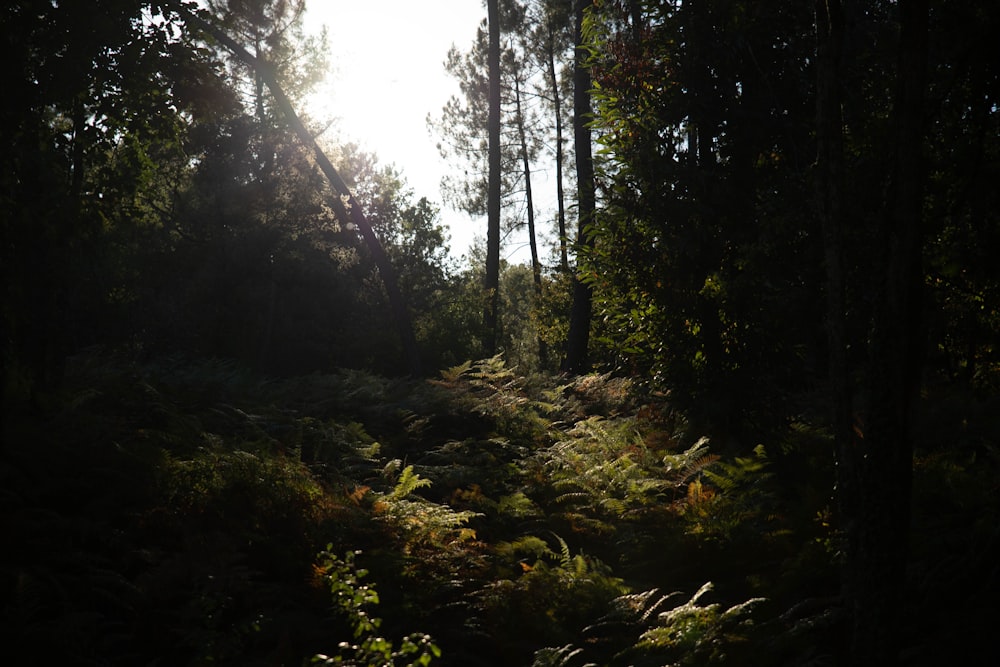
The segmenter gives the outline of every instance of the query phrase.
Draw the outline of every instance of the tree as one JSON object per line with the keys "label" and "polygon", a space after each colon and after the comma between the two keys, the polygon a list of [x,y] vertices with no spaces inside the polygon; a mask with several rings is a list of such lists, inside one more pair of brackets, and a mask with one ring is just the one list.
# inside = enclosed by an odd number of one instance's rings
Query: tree
{"label": "tree", "polygon": [[[540,151],[552,126],[552,108],[541,112],[542,100],[554,105],[556,133],[555,147],[557,204],[561,243],[565,254],[565,217],[562,182],[563,144],[560,104],[563,92],[556,72],[565,27],[555,25],[561,15],[557,7],[564,3],[549,3],[552,7],[509,0],[498,2],[500,51],[500,238],[501,247],[515,230],[526,227],[533,269],[537,275],[536,289],[541,289],[543,269],[539,248],[537,189],[534,182]],[[487,214],[489,198],[489,36],[488,25],[484,24],[470,50],[464,54],[452,47],[445,67],[459,82],[463,93],[462,98],[454,97],[445,105],[439,122],[431,124],[444,140],[438,145],[443,156],[462,165],[462,172],[444,179],[446,196],[454,205],[475,215]]]}
{"label": "tree", "polygon": [[771,412],[776,400],[817,371],[813,349],[820,332],[815,288],[819,275],[819,246],[811,232],[797,232],[801,210],[812,202],[801,175],[808,166],[807,152],[814,113],[804,61],[812,55],[812,16],[797,6],[718,2],[643,4],[637,19],[634,3],[608,1],[595,5],[588,24],[597,111],[594,124],[601,147],[602,206],[593,223],[594,249],[588,255],[599,315],[608,325],[622,363],[671,391],[672,400],[695,420],[737,439],[740,429],[759,430],[784,418]]}
{"label": "tree", "polygon": [[[447,313],[456,291],[445,229],[441,225],[437,208],[425,198],[416,199],[401,173],[393,166],[380,166],[375,156],[359,152],[354,145],[341,147],[338,162],[351,179],[348,184],[363,207],[398,273],[401,291],[414,316],[414,327],[422,358],[429,368],[442,368],[459,362],[452,358],[442,358],[450,352],[459,353],[466,347],[464,336],[469,330],[469,322],[456,322],[448,317]],[[352,364],[361,361],[364,368],[382,368],[388,351],[394,348],[393,340],[380,341],[383,331],[391,331],[391,321],[386,316],[386,294],[378,279],[376,267],[365,245],[356,248],[357,264],[351,264],[352,283],[361,285],[357,303],[349,308],[353,315],[350,327],[355,341]]]}
{"label": "tree", "polygon": [[[223,31],[179,3],[173,7],[183,16],[224,45],[238,58],[258,74],[270,90],[279,109],[302,143],[311,148],[317,163],[334,190],[334,196],[328,201],[341,221],[349,221],[357,227],[369,248],[385,285],[399,336],[411,374],[419,374],[421,365],[410,315],[399,288],[394,269],[363,211],[344,181],[294,110],[291,102],[281,86],[271,64],[256,58]],[[346,198],[346,204],[342,201],[340,197]]]}
{"label": "tree", "polygon": [[498,0],[487,0],[489,41],[488,48],[488,165],[487,224],[487,249],[484,288],[486,295],[484,322],[487,338],[485,348],[490,356],[496,353],[499,299],[501,184],[500,111],[500,20]]}
{"label": "tree", "polygon": [[[503,233],[503,217],[507,201],[516,188],[517,174],[523,163],[519,147],[523,145],[517,137],[505,138],[512,128],[518,128],[517,121],[524,118],[519,89],[512,97],[511,79],[519,76],[519,58],[502,45],[502,36],[511,34],[522,13],[518,3],[491,1],[487,3],[488,14],[484,29],[480,27],[470,52],[463,54],[453,47],[448,56],[445,68],[459,80],[465,99],[453,97],[444,107],[440,124],[431,123],[446,141],[438,144],[443,157],[457,157],[467,165],[463,175],[443,182],[449,200],[458,207],[474,215],[487,214],[487,223],[483,313],[485,335],[484,348],[492,354],[496,352],[500,297],[499,290],[500,251]],[[513,122],[505,119],[505,94],[507,100]]]}
{"label": "tree", "polygon": [[[540,301],[542,297],[542,264],[538,257],[538,241],[535,234],[535,200],[531,187],[531,151],[528,145],[528,135],[525,125],[525,113],[521,98],[521,87],[519,81],[516,77],[514,83],[515,113],[515,122],[517,126],[517,133],[521,151],[521,162],[524,168],[524,194],[526,213],[528,221],[528,245],[531,252],[531,268],[532,280],[535,290],[535,297]],[[545,340],[539,336],[537,340],[538,348],[538,355],[543,365],[548,355]]]}
{"label": "tree", "polygon": [[992,6],[950,2],[933,8],[928,106],[935,111],[925,150],[927,165],[927,212],[925,233],[928,307],[927,320],[929,363],[939,368],[948,381],[980,393],[1000,387],[1000,347],[996,335],[1000,330],[999,292],[1000,274],[992,252],[999,242],[1000,192],[989,184],[998,179],[1000,145],[997,60],[974,55],[987,49],[991,34],[996,30],[1000,17]]}
{"label": "tree", "polygon": [[[591,117],[591,80],[586,48],[583,39],[583,27],[585,15],[585,2],[577,0],[574,6],[574,22],[576,51],[574,74],[574,112],[573,121],[577,182],[577,234],[576,243],[579,273],[581,264],[580,259],[593,246],[594,238],[590,228],[596,207],[596,195],[590,130],[589,125]],[[578,273],[573,284],[573,301],[563,369],[571,373],[580,374],[589,370],[588,350],[592,311],[592,284]]]}
{"label": "tree", "polygon": [[[920,385],[922,348],[921,315],[922,268],[924,103],[927,65],[928,5],[924,0],[899,1],[895,21],[898,26],[895,90],[891,100],[894,135],[886,138],[891,157],[887,194],[872,237],[879,247],[876,262],[852,279],[845,278],[843,238],[868,232],[851,228],[851,219],[845,216],[844,156],[843,121],[840,114],[846,72],[851,64],[844,44],[853,43],[855,24],[847,20],[850,9],[838,3],[817,3],[818,51],[820,62],[817,72],[818,182],[819,208],[825,229],[832,382],[836,396],[835,427],[839,474],[838,495],[847,544],[843,593],[852,619],[849,663],[859,665],[895,664],[898,658],[898,638],[910,514],[913,443],[910,431],[910,409]],[[845,292],[873,294],[869,328],[853,336],[846,326]],[[854,372],[846,351],[852,347],[868,348],[859,372]]]}
{"label": "tree", "polygon": [[556,217],[559,245],[560,267],[563,272],[569,272],[567,225],[566,220],[564,186],[564,175],[563,96],[557,64],[572,36],[567,28],[573,23],[568,16],[573,4],[564,0],[550,0],[542,3],[543,17],[537,20],[537,36],[536,43],[542,46],[538,56],[545,65],[547,97],[552,106],[552,114],[554,123],[553,154],[555,172],[557,212]]}
{"label": "tree", "polygon": [[[157,23],[143,19],[148,4],[137,0],[106,0],[85,4],[24,1],[6,4],[0,14],[5,34],[3,86],[12,96],[3,111],[0,131],[7,149],[0,165],[0,198],[6,211],[2,221],[3,306],[0,317],[3,338],[2,387],[12,395],[37,399],[59,387],[67,355],[122,325],[124,318],[101,321],[110,309],[119,316],[129,305],[129,263],[115,242],[140,234],[143,223],[150,222],[154,195],[148,188],[158,158],[172,168],[179,164],[185,127],[183,99],[175,103],[177,61],[187,59],[192,73],[200,67],[199,57],[184,45],[171,41]],[[136,225],[127,231],[107,223],[126,219]]]}

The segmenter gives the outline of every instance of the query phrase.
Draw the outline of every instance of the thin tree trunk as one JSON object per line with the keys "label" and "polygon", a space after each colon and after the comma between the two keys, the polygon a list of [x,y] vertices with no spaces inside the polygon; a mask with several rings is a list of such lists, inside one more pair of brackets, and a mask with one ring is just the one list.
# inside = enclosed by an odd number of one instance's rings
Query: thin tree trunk
{"label": "thin tree trunk", "polygon": [[[382,245],[359,204],[344,181],[298,116],[268,63],[255,57],[226,33],[191,11],[179,2],[171,6],[181,15],[224,45],[238,58],[248,65],[264,80],[288,123],[303,143],[313,151],[315,160],[334,190],[330,202],[338,219],[353,222],[359,229],[377,267],[385,287],[407,365],[411,374],[418,375],[421,371],[420,356],[409,312],[399,287],[396,273]],[[347,199],[346,206],[342,197]]]}
{"label": "thin tree trunk", "polygon": [[842,117],[840,85],[844,31],[843,11],[839,0],[815,0],[817,39],[817,119],[816,200],[822,231],[826,277],[828,357],[829,377],[834,406],[832,417],[837,464],[838,513],[845,535],[853,535],[856,512],[852,505],[856,497],[856,475],[852,452],[854,440],[851,374],[847,353],[848,349],[843,248],[844,202],[844,167]]}
{"label": "thin tree trunk", "polygon": [[565,209],[565,198],[563,184],[563,167],[564,157],[563,146],[562,103],[556,67],[554,29],[549,18],[548,27],[548,74],[554,108],[555,122],[555,169],[557,204],[557,222],[560,250],[560,265],[563,272],[569,273],[568,250],[568,240],[566,228]]}
{"label": "thin tree trunk", "polygon": [[576,0],[574,7],[574,24],[576,51],[574,69],[574,117],[573,121],[578,193],[577,274],[573,283],[573,297],[563,370],[573,374],[582,374],[589,370],[588,348],[592,308],[592,287],[579,275],[581,259],[594,242],[589,230],[596,207],[595,183],[590,130],[588,126],[591,114],[590,90],[591,86],[590,72],[585,62],[586,51],[582,44],[582,30],[586,1]]}
{"label": "thin tree trunk", "polygon": [[[525,194],[527,213],[527,222],[534,288],[536,303],[540,303],[543,291],[541,265],[539,260],[536,236],[531,172],[524,119],[522,108],[519,76],[514,76],[516,120],[520,146],[525,187]],[[539,333],[537,337],[538,355],[543,368],[548,358],[547,345]]]}
{"label": "thin tree trunk", "polygon": [[498,0],[487,0],[488,19],[488,76],[489,80],[488,115],[488,189],[487,212],[487,252],[484,285],[486,300],[484,311],[484,326],[486,339],[484,345],[486,353],[491,356],[497,353],[498,335],[500,228],[501,165],[500,140],[500,35]]}

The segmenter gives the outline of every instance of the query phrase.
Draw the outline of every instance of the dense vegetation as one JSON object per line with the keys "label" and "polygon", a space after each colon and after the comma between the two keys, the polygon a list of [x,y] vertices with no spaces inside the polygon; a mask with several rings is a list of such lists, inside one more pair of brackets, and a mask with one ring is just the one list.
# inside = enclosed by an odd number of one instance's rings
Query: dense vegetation
{"label": "dense vegetation", "polygon": [[[445,64],[467,98],[448,101],[436,129],[463,176],[448,181],[447,197],[470,212],[492,209],[490,241],[456,260],[433,202],[411,191],[401,170],[325,133],[301,104],[325,70],[323,36],[302,30],[303,1],[17,0],[0,9],[8,102],[0,107],[2,438],[0,469],[2,637],[16,664],[175,665],[880,665],[993,664],[1000,650],[991,635],[1000,588],[1000,265],[991,260],[1000,227],[1000,70],[990,52],[1000,13],[989,4],[916,0],[802,3],[497,0],[468,53],[453,48]],[[552,220],[535,215],[531,177],[550,162],[559,176]],[[528,230],[531,264],[507,265],[496,258],[500,224],[505,235]],[[556,234],[546,261],[544,224]]]}
{"label": "dense vegetation", "polygon": [[[628,380],[589,375],[570,381],[519,377],[496,359],[446,370],[436,380],[389,380],[354,370],[284,379],[265,378],[230,362],[168,358],[142,365],[95,351],[71,360],[63,402],[42,421],[31,415],[9,416],[4,427],[4,643],[34,657],[20,664],[301,664],[308,655],[342,656],[347,664],[419,664],[422,636],[412,641],[416,654],[391,662],[379,651],[399,651],[412,633],[428,633],[443,665],[836,664],[846,623],[838,595],[839,536],[830,516],[831,454],[828,436],[804,418],[792,421],[784,434],[738,456],[700,436],[662,397],[643,393]],[[996,656],[991,630],[998,528],[996,403],[962,403],[956,396],[929,403],[915,468],[915,522],[903,645],[906,664],[940,664],[960,655]],[[383,636],[394,648],[349,648]]]}

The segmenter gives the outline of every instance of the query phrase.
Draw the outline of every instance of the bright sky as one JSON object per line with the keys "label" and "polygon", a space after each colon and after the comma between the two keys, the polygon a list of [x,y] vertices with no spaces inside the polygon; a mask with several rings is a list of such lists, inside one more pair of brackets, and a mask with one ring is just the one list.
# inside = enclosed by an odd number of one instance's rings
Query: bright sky
{"label": "bright sky", "polygon": [[418,197],[425,197],[441,206],[442,219],[450,229],[452,255],[464,255],[475,235],[485,236],[485,221],[473,221],[466,213],[454,211],[441,204],[440,182],[447,169],[435,146],[437,139],[429,133],[426,123],[428,113],[437,118],[448,98],[459,91],[457,84],[444,70],[443,63],[452,44],[464,51],[470,47],[486,10],[480,0],[307,0],[306,30],[318,33],[321,26],[327,25],[330,48],[331,78],[320,94],[328,117],[339,119],[335,128],[344,139],[356,142],[377,155],[381,164],[394,164]]}

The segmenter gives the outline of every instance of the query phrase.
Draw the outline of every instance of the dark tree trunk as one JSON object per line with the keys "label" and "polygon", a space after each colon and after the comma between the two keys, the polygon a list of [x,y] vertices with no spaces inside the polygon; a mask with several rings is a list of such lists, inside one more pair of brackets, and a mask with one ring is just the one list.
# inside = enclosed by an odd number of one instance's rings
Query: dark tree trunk
{"label": "dark tree trunk", "polygon": [[843,10],[838,0],[816,0],[817,64],[816,135],[817,139],[816,192],[817,213],[821,223],[826,275],[828,356],[829,376],[834,407],[832,417],[837,462],[837,485],[840,520],[847,535],[853,534],[852,520],[856,513],[851,504],[856,497],[852,450],[854,437],[851,371],[848,365],[848,351],[843,252],[844,198],[844,161],[840,85],[844,35]]}
{"label": "dark tree trunk", "polygon": [[588,347],[592,308],[592,287],[579,275],[581,260],[594,241],[589,229],[596,207],[595,183],[590,130],[588,126],[591,115],[591,78],[589,69],[585,63],[586,51],[582,44],[582,30],[586,1],[576,0],[574,7],[575,17],[574,22],[576,51],[574,71],[574,116],[573,120],[578,196],[577,269],[578,273],[573,282],[573,297],[563,370],[577,375],[589,371]]}
{"label": "dark tree trunk", "polygon": [[855,467],[860,469],[860,488],[855,553],[849,555],[847,576],[854,606],[850,663],[856,665],[890,665],[898,663],[900,625],[910,518],[912,459],[911,405],[919,387],[921,361],[922,225],[923,181],[923,111],[926,68],[928,0],[900,0],[897,78],[892,115],[894,120],[893,163],[885,210],[879,237],[884,259],[884,272],[873,317],[867,394],[869,398],[864,414],[863,438],[855,450]]}
{"label": "dark tree trunk", "polygon": [[[816,0],[817,53],[817,210],[823,226],[827,278],[830,381],[833,395],[839,519],[846,542],[842,584],[850,635],[845,664],[867,666],[896,664],[907,548],[912,466],[910,408],[919,381],[921,328],[920,324],[923,169],[921,155],[927,40],[927,0],[900,0],[897,84],[893,102],[894,154],[884,213],[874,238],[882,252],[878,262],[859,275],[875,276],[874,290],[867,283],[849,288],[845,265],[845,232],[847,228],[842,109],[847,36],[844,5],[837,0]],[[872,321],[853,336],[847,322],[847,293],[874,291]],[[861,368],[852,367],[847,350],[868,348],[868,359]],[[853,398],[865,396],[863,404]]]}
{"label": "dark tree trunk", "polygon": [[498,340],[499,279],[501,189],[500,106],[501,99],[500,80],[500,33],[498,0],[488,0],[488,76],[489,80],[488,115],[488,185],[487,208],[487,250],[484,285],[486,301],[484,309],[485,350],[488,356],[496,355]]}
{"label": "dark tree trunk", "polygon": [[631,23],[632,37],[633,41],[637,44],[641,41],[643,29],[644,28],[642,3],[638,0],[629,0],[628,5]]}

